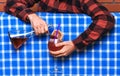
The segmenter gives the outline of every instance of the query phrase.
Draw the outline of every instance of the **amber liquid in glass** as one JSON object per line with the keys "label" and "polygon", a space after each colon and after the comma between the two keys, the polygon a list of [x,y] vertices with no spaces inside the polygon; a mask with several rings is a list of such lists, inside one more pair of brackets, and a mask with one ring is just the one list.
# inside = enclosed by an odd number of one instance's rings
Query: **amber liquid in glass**
{"label": "amber liquid in glass", "polygon": [[13,45],[15,49],[19,49],[22,45],[27,39],[28,38],[10,38]]}
{"label": "amber liquid in glass", "polygon": [[[62,49],[63,47],[64,46],[57,47],[56,48],[55,43],[63,42],[57,38],[51,37],[48,43],[48,49],[52,51],[57,51]],[[58,41],[55,41],[56,40]]]}

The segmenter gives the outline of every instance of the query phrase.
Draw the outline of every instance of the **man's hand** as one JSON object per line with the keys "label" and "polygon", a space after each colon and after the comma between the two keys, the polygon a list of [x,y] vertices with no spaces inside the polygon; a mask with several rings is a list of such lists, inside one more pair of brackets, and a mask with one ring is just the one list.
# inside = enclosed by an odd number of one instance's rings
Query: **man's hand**
{"label": "man's hand", "polygon": [[30,14],[28,15],[28,19],[29,19],[32,26],[34,30],[36,35],[43,34],[47,32],[48,32],[48,27],[45,21],[43,20],[41,20],[43,19],[39,17],[35,14]]}
{"label": "man's hand", "polygon": [[56,47],[64,46],[63,47],[61,50],[53,51],[50,50],[50,53],[55,57],[59,57],[66,56],[70,54],[75,50],[75,46],[72,41],[67,41],[63,42],[57,43],[56,44],[55,43]]}

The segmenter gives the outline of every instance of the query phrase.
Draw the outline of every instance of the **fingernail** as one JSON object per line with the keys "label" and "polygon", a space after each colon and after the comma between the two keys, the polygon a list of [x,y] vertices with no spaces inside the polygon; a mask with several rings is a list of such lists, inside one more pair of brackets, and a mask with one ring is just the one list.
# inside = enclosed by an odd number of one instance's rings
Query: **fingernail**
{"label": "fingernail", "polygon": [[45,31],[45,33],[50,33],[47,31]]}

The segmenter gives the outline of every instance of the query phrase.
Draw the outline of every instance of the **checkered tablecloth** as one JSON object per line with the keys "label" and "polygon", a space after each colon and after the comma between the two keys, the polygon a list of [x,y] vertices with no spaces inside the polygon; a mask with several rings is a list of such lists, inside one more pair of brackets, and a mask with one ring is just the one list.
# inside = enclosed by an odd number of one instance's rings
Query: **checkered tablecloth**
{"label": "checkered tablecloth", "polygon": [[[116,21],[115,28],[114,28],[108,33],[94,43],[90,45],[83,50],[86,51],[81,53],[76,50],[70,55],[66,57],[58,58],[57,61],[57,66],[62,69],[62,73],[56,74],[52,74],[50,73],[50,69],[54,67],[55,62],[54,64],[55,59],[49,53],[48,47],[47,46],[49,38],[50,37],[46,35],[41,37],[42,36],[36,36],[29,38],[17,52],[16,51],[12,45],[8,36],[8,31],[11,30],[17,29],[17,30],[21,29],[25,30],[26,29],[31,29],[31,25],[27,24],[15,17],[2,12],[0,14],[0,76],[53,76],[51,75],[60,76],[109,76],[119,76],[120,74],[120,13],[112,13],[115,17]],[[63,40],[65,41],[74,39],[87,28],[92,21],[90,17],[84,14],[65,14],[57,13],[59,14],[49,13],[36,13],[40,16],[49,24],[53,24],[55,28],[60,22],[61,24],[61,29],[60,29],[64,34],[64,36]]]}

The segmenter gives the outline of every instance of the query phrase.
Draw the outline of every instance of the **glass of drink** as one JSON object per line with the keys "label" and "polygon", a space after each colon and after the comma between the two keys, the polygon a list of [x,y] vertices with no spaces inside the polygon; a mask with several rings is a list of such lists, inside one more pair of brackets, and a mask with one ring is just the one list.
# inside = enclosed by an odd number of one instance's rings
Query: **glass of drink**
{"label": "glass of drink", "polygon": [[13,45],[15,49],[19,49],[22,45],[25,41],[26,43],[26,41],[30,36],[33,32],[34,31],[30,32],[29,32],[25,30],[12,30],[8,32],[9,37],[11,41],[11,42]]}
{"label": "glass of drink", "polygon": [[[63,47],[64,46],[58,47],[56,47],[55,44],[61,42],[62,42],[63,34],[58,30],[54,30],[51,36],[49,41],[48,42],[48,49],[52,51],[57,51],[62,49]],[[53,69],[50,69],[50,72],[53,73],[62,73],[62,69],[60,68],[58,68],[57,62],[57,58],[55,56],[55,64]],[[56,37],[56,33],[58,33],[57,35]]]}

